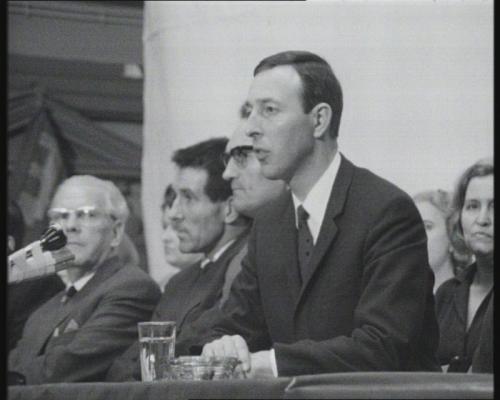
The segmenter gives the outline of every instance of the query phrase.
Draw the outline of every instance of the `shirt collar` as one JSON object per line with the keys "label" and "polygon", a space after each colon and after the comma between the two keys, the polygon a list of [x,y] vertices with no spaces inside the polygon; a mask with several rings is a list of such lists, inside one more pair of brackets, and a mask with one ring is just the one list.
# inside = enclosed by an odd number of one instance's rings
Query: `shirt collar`
{"label": "shirt collar", "polygon": [[308,226],[311,232],[313,238],[313,242],[316,243],[319,233],[326,211],[331,192],[340,166],[341,158],[340,152],[337,151],[331,163],[311,189],[302,204],[292,191],[293,204],[294,202],[296,227],[298,228],[298,222],[297,209],[301,204],[309,216],[308,221]]}
{"label": "shirt collar", "polygon": [[206,257],[201,261],[200,266],[201,269],[204,269],[207,264],[211,262],[216,262],[220,257],[226,250],[236,239],[232,239],[225,244],[218,250],[214,254],[211,259],[207,257]]}
{"label": "shirt collar", "polygon": [[95,272],[91,272],[91,273],[85,275],[81,277],[74,282],[73,283],[69,282],[66,282],[66,289],[67,289],[72,286],[77,290],[75,291],[80,291],[88,282],[95,274]]}

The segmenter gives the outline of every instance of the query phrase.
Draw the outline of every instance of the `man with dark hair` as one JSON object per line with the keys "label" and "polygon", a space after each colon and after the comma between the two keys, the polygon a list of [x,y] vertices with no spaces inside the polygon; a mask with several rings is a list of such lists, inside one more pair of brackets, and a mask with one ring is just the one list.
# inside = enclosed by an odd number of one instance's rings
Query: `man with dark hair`
{"label": "man with dark hair", "polygon": [[337,139],[342,108],[342,90],[329,64],[317,55],[303,51],[288,51],[265,58],[257,67],[242,113],[246,123],[245,134],[252,139],[253,149],[265,178],[285,180],[290,188],[290,193],[259,214],[255,219],[242,269],[236,278],[219,319],[204,339],[203,355],[234,355],[240,358],[249,377],[280,376],[353,371],[400,371],[439,370],[435,356],[438,340],[438,329],[434,309],[433,276],[428,264],[425,230],[417,209],[408,195],[392,184],[367,170],[353,165],[338,149]]}
{"label": "man with dark hair", "polygon": [[[226,273],[230,262],[246,242],[248,234],[250,220],[238,214],[232,206],[231,187],[222,177],[224,166],[222,158],[227,142],[227,138],[214,138],[174,152],[173,160],[178,168],[172,187],[175,193],[170,209],[170,222],[179,237],[181,251],[188,253],[202,252],[205,256],[203,260],[178,272],[167,284],[161,299],[152,316],[153,321],[176,321],[176,355],[186,355],[193,344],[197,343],[213,321],[213,315],[218,312],[221,303],[222,289],[227,280]],[[111,381],[140,380],[139,346],[137,342],[114,362],[106,378]]]}

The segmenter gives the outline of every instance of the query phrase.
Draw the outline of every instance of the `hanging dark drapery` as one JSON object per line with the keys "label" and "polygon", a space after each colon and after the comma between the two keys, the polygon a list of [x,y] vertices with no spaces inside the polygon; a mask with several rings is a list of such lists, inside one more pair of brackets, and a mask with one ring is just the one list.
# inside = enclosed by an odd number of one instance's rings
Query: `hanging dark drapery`
{"label": "hanging dark drapery", "polygon": [[118,178],[140,180],[141,146],[125,137],[100,127],[70,107],[49,97],[38,87],[19,90],[10,90],[8,108],[8,197],[19,203],[26,220],[25,244],[37,239],[47,225],[45,214],[50,200],[58,183],[67,176],[75,174],[90,174],[109,179]]}

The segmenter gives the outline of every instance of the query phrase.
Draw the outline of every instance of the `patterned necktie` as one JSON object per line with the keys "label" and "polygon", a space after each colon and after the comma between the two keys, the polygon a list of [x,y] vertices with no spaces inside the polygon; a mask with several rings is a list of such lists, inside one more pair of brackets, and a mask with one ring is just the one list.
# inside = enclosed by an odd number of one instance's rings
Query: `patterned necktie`
{"label": "patterned necktie", "polygon": [[76,294],[77,291],[74,286],[71,286],[67,289],[66,289],[65,293],[60,301],[64,304],[72,297]]}
{"label": "patterned necktie", "polygon": [[313,249],[314,245],[312,236],[307,223],[307,219],[309,218],[309,215],[301,205],[297,208],[298,222],[298,254],[301,277],[303,282],[307,269]]}

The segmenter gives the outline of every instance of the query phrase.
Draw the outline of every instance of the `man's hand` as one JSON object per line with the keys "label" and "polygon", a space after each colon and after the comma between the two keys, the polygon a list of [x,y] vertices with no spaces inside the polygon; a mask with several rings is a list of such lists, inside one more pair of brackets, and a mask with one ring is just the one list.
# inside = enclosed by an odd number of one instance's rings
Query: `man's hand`
{"label": "man's hand", "polygon": [[251,356],[245,341],[241,336],[237,335],[231,336],[226,335],[209,343],[208,343],[203,347],[202,356],[228,356],[237,357],[242,363],[242,368],[245,373],[249,373],[251,366]]}
{"label": "man's hand", "polygon": [[264,350],[266,351],[261,351],[251,354],[251,369],[249,373],[247,373],[247,378],[274,378],[274,376],[271,365],[270,350]]}

